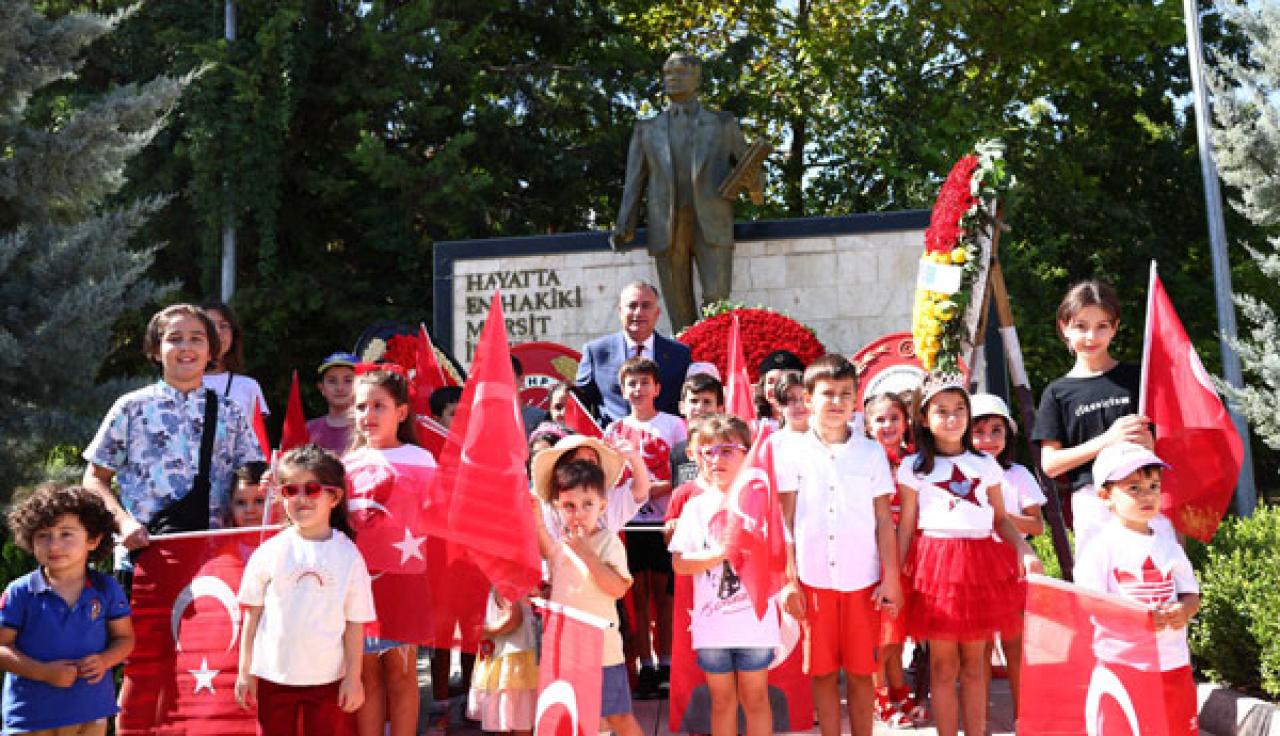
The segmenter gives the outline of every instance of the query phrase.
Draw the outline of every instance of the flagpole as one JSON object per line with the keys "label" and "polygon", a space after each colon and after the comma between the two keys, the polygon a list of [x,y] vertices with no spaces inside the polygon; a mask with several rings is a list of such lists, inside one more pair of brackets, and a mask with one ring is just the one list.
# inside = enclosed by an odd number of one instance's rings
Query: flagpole
{"label": "flagpole", "polygon": [[[1238,389],[1244,387],[1239,357],[1231,343],[1238,338],[1231,283],[1221,196],[1210,134],[1209,108],[1203,75],[1203,56],[1197,0],[1183,0],[1186,31],[1188,59],[1192,84],[1197,136],[1208,222],[1217,317],[1224,378],[1229,385]],[[1242,516],[1250,516],[1255,509],[1257,500],[1248,425],[1230,397],[1224,402],[1241,438],[1244,454],[1235,494],[1235,511]]]}
{"label": "flagpole", "polygon": [[1157,275],[1157,263],[1153,258],[1150,264],[1144,327],[1144,331],[1141,363],[1139,392],[1137,414],[1145,417],[1148,395],[1147,391],[1150,351],[1152,340],[1152,315],[1153,299]]}

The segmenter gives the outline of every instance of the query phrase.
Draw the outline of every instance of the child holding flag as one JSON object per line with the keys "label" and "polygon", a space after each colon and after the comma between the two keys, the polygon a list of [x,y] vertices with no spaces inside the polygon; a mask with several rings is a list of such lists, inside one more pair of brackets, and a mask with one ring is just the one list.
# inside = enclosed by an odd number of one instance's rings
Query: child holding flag
{"label": "child holding flag", "polygon": [[702,460],[712,487],[685,504],[669,546],[676,574],[693,576],[692,640],[699,667],[705,673],[711,700],[711,731],[713,736],[736,736],[739,704],[746,715],[746,733],[750,736],[763,736],[773,732],[768,687],[768,671],[780,642],[779,617],[775,599],[771,599],[763,617],[757,616],[748,592],[727,558],[720,533],[725,528],[727,495],[741,467],[751,441],[750,430],[740,418],[719,414],[700,418],[692,449]]}

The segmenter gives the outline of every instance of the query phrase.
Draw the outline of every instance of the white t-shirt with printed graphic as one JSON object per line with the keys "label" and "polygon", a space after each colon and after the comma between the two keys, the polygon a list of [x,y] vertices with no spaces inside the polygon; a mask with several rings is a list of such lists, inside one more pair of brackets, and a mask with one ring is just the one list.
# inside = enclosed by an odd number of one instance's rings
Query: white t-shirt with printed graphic
{"label": "white t-shirt with printed graphic", "polygon": [[[1145,534],[1129,530],[1118,518],[1114,518],[1080,553],[1074,568],[1074,579],[1077,584],[1090,589],[1120,595],[1131,601],[1152,608],[1177,602],[1179,594],[1200,592],[1191,563],[1174,536],[1157,530]],[[1190,662],[1186,628],[1174,629],[1164,628],[1156,632],[1160,671],[1168,671],[1188,666]],[[1135,657],[1135,644],[1120,637],[1110,636],[1102,630],[1095,632],[1094,649],[1100,659],[1142,669],[1150,669],[1143,657]]]}
{"label": "white t-shirt with printed graphic", "polygon": [[988,498],[988,488],[1001,485],[1005,473],[995,459],[986,454],[966,452],[955,456],[935,456],[933,470],[925,475],[916,474],[914,467],[918,454],[910,455],[903,459],[897,474],[898,483],[916,491],[918,495],[918,515],[917,526],[919,530],[943,535],[978,536],[991,533],[994,527],[994,511]]}
{"label": "white t-shirt with printed graphic", "polygon": [[[686,422],[680,417],[660,411],[654,417],[648,420],[641,420],[628,416],[611,423],[605,432],[605,442],[612,444],[619,438],[626,439],[639,448],[652,481],[671,481],[670,456],[672,449],[687,438]],[[668,494],[648,500],[631,519],[640,523],[663,523],[670,498]]]}
{"label": "white t-shirt with printed graphic", "polygon": [[237,600],[243,605],[263,607],[254,642],[252,674],[277,684],[296,686],[323,685],[339,680],[345,673],[343,637],[347,623],[375,621],[370,575],[354,542],[337,529],[325,540],[304,540],[291,525],[258,547],[250,557],[243,574]]}
{"label": "white t-shirt with printed graphic", "polygon": [[[773,648],[780,644],[779,614],[775,597],[771,598],[763,618],[757,618],[752,602],[745,587],[729,563],[725,562],[693,576],[693,608],[690,613],[693,649],[724,648]],[[718,491],[708,490],[693,498],[685,505],[668,549],[673,553],[692,554],[718,549],[720,545],[712,533],[713,519],[724,509],[725,495]]]}

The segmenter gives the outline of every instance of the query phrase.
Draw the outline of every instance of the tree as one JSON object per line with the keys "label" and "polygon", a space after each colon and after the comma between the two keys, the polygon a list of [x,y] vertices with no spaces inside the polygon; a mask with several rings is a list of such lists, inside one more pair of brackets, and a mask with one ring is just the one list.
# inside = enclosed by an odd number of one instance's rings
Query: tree
{"label": "tree", "polygon": [[164,197],[150,197],[112,207],[102,206],[124,183],[125,163],[156,135],[187,81],[162,76],[140,85],[124,85],[87,100],[70,93],[67,81],[75,76],[80,52],[119,25],[125,15],[70,14],[52,21],[25,2],[0,3],[0,496],[7,497],[15,485],[38,478],[53,447],[68,443],[85,444],[111,399],[122,390],[119,383],[95,384],[96,374],[111,346],[113,325],[123,313],[155,299],[164,288],[145,277],[158,246],[133,247],[130,240],[150,215],[164,205]]}
{"label": "tree", "polygon": [[[1280,32],[1280,7],[1274,3],[1239,3],[1222,0],[1217,6],[1223,15],[1247,40],[1248,52],[1242,59],[1226,54],[1219,56],[1215,84],[1215,149],[1222,179],[1236,191],[1231,203],[1238,212],[1270,236],[1265,244],[1245,244],[1250,255],[1272,290],[1280,279],[1280,154]],[[1236,300],[1248,325],[1247,336],[1235,342],[1245,371],[1256,379],[1241,390],[1231,390],[1255,433],[1271,448],[1280,449],[1280,416],[1275,409],[1280,402],[1280,320],[1273,305],[1259,296],[1240,294]]]}

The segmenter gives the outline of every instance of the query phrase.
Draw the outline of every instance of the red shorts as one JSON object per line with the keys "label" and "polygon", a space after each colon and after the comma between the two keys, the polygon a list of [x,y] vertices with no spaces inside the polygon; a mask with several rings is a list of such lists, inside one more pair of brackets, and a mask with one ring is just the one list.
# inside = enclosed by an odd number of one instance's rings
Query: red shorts
{"label": "red shorts", "polygon": [[812,676],[830,675],[843,668],[848,675],[873,675],[878,669],[878,646],[880,635],[880,612],[875,608],[873,595],[878,583],[863,589],[846,592],[804,586],[806,599],[805,640],[806,673]]}
{"label": "red shorts", "polygon": [[342,711],[338,705],[339,682],[315,686],[291,686],[278,684],[259,678],[257,694],[258,698],[257,718],[264,736],[346,736],[355,732],[352,715]]}

